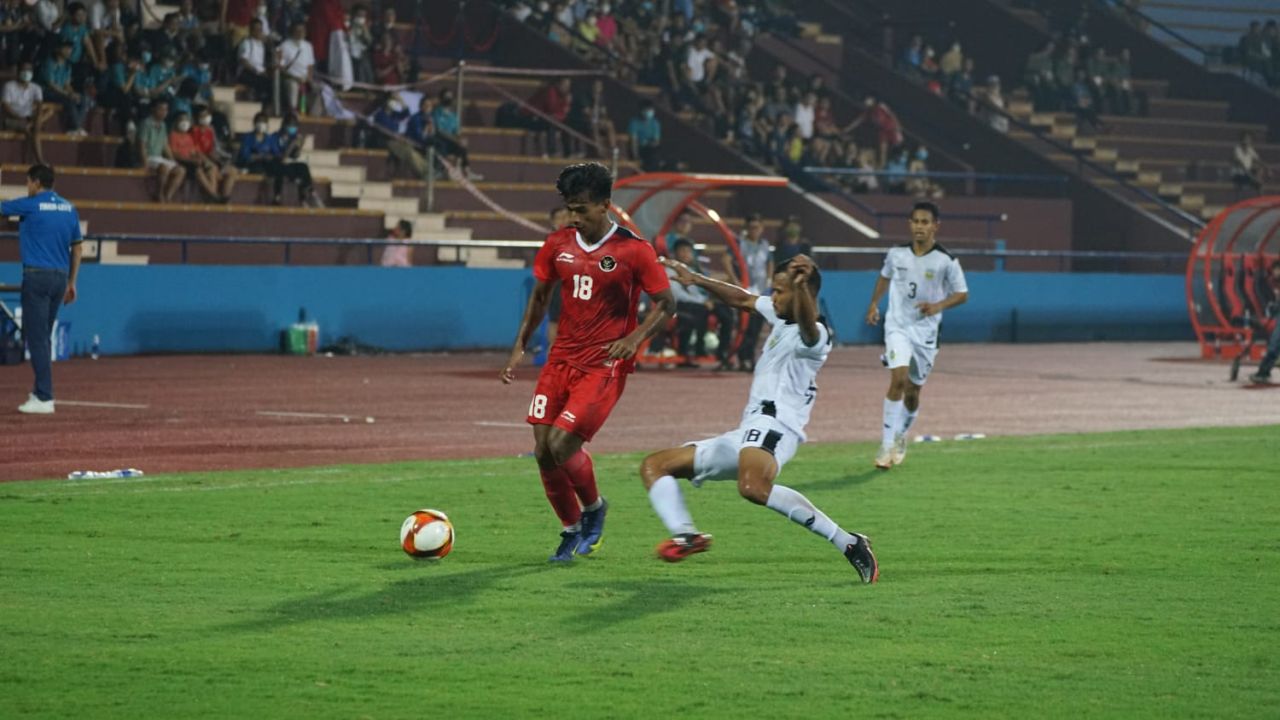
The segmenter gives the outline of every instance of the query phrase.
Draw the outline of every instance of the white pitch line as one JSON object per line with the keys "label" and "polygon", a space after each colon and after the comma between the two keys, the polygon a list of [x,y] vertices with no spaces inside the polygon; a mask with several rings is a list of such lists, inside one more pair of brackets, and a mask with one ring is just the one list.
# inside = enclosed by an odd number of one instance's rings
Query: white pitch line
{"label": "white pitch line", "polygon": [[57,399],[56,404],[60,405],[86,407],[126,409],[149,409],[149,404],[116,403],[104,402],[82,401],[66,400]]}
{"label": "white pitch line", "polygon": [[360,417],[356,415],[331,414],[323,413],[298,412],[280,411],[257,411],[256,414],[264,416],[292,418],[321,419],[328,419],[349,420],[353,417]]}
{"label": "white pitch line", "polygon": [[528,427],[528,423],[505,422],[489,421],[475,421],[473,424],[478,426],[512,428],[523,428]]}

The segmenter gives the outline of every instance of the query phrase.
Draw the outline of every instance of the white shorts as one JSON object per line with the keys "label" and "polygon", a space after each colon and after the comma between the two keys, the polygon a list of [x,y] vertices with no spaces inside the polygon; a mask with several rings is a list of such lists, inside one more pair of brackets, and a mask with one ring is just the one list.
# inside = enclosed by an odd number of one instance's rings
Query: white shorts
{"label": "white shorts", "polygon": [[700,486],[705,480],[736,480],[738,475],[739,451],[745,448],[761,448],[771,453],[776,460],[779,474],[786,463],[794,456],[799,444],[798,436],[779,423],[775,418],[763,415],[756,415],[736,429],[716,437],[686,444],[695,448],[694,475],[691,481],[694,486]]}
{"label": "white shorts", "polygon": [[178,163],[162,156],[148,156],[146,164],[148,170],[156,169],[161,167],[166,168],[173,168],[178,167]]}
{"label": "white shorts", "polygon": [[908,334],[894,331],[885,333],[885,361],[890,369],[907,366],[909,369],[908,378],[916,386],[924,385],[932,369],[938,351],[937,347],[917,341]]}

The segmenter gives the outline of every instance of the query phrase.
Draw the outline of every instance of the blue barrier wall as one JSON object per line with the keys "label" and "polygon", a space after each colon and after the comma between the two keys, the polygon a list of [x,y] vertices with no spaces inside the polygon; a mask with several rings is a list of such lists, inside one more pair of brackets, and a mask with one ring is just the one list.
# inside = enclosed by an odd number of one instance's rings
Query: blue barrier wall
{"label": "blue barrier wall", "polygon": [[[69,324],[72,352],[86,354],[93,335],[100,335],[103,354],[212,351],[269,352],[279,348],[279,331],[297,320],[300,307],[320,325],[322,346],[344,336],[392,350],[508,348],[516,332],[530,278],[528,270],[475,270],[457,267],[389,268],[371,267],[85,266],[78,286],[80,299],[59,314]],[[975,342],[1193,339],[1186,313],[1182,276],[1012,273],[973,273],[968,276],[972,301],[945,314],[943,337],[945,342]],[[876,276],[875,272],[833,272],[824,274],[823,301],[841,342],[880,343],[880,330],[866,326],[862,320]],[[18,283],[20,266],[0,263],[0,282]]]}

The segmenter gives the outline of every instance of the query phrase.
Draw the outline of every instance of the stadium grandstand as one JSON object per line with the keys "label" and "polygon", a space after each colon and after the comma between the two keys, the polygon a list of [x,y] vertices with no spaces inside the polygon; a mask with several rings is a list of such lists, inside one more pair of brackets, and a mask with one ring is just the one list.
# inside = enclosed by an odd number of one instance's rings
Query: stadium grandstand
{"label": "stadium grandstand", "polygon": [[[877,714],[896,717],[1275,717],[1280,701],[1276,654],[1275,431],[1280,420],[1271,374],[1280,342],[1280,1],[1266,0],[0,0],[0,377],[0,604],[0,717],[721,717]],[[589,347],[602,363],[565,370],[631,389],[597,437],[546,424],[541,368],[554,368],[563,304],[601,291],[602,280],[546,289],[547,266],[595,251],[564,217],[586,218],[594,186],[561,196],[556,183],[586,163],[606,166],[614,184],[601,247],[635,244],[584,264],[605,273],[645,262],[644,288],[625,286],[627,334]],[[707,440],[730,428],[749,394],[748,416],[782,422],[755,362],[777,344],[822,372],[805,380],[800,426],[738,451],[796,485],[790,507],[737,465],[738,491],[704,480]],[[47,348],[34,341],[49,309],[33,301],[31,196],[51,189],[78,218],[82,239]],[[880,295],[929,328],[928,353],[894,356]],[[927,299],[900,283],[907,262],[947,292]],[[787,521],[849,541],[838,558]],[[414,534],[432,523],[448,542],[413,552]],[[712,278],[749,288],[725,299]]]}

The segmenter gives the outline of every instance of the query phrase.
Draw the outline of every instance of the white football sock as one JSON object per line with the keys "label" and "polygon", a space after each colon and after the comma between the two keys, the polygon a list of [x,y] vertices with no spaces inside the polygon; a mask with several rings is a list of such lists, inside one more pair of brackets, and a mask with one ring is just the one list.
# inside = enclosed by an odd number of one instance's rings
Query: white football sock
{"label": "white football sock", "polygon": [[599,509],[603,504],[603,496],[598,494],[597,500],[591,504],[583,507],[582,510],[585,511],[594,511]]}
{"label": "white football sock", "polygon": [[904,406],[901,423],[901,428],[899,433],[905,435],[909,430],[913,424],[919,412],[919,406],[914,410],[907,410]]}
{"label": "white football sock", "polygon": [[649,497],[653,508],[672,536],[697,532],[696,528],[683,500],[682,493],[676,478],[669,475],[663,475],[649,488]]}
{"label": "white football sock", "polygon": [[831,519],[818,509],[802,494],[788,487],[774,484],[767,501],[767,506],[832,543],[838,549],[843,551],[847,545],[855,542],[853,536],[839,527]]}
{"label": "white football sock", "polygon": [[883,412],[882,447],[890,447],[893,443],[897,430],[901,421],[901,417],[904,412],[904,404],[902,400],[890,400],[886,398],[884,401]]}

